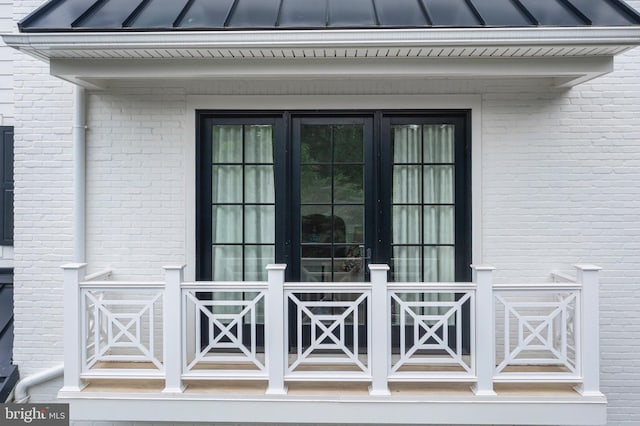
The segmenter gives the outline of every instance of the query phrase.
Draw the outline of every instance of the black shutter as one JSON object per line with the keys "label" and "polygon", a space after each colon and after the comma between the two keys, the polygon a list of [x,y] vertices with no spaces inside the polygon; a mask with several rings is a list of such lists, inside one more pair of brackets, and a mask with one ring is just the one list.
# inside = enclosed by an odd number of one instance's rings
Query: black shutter
{"label": "black shutter", "polygon": [[0,151],[0,174],[2,187],[0,193],[0,245],[13,245],[13,229],[14,225],[13,206],[14,190],[13,167],[13,154],[14,134],[13,127],[7,126],[0,126],[0,134],[2,145]]}

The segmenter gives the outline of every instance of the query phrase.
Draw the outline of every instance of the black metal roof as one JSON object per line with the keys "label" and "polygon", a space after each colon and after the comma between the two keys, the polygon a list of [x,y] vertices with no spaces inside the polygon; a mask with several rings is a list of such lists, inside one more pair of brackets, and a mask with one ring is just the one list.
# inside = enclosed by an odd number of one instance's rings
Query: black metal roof
{"label": "black metal roof", "polygon": [[120,31],[291,29],[390,28],[461,27],[521,27],[544,26],[580,27],[591,26],[625,26],[640,25],[640,14],[620,0],[49,0],[18,24],[20,32]]}

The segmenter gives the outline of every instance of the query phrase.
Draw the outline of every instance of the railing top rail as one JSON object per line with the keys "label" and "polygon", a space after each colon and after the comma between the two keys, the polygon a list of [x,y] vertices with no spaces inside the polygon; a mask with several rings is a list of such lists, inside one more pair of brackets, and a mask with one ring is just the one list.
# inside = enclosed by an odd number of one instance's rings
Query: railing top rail
{"label": "railing top rail", "polygon": [[165,283],[160,281],[158,282],[149,282],[127,281],[84,281],[79,284],[80,288],[103,289],[164,289]]}
{"label": "railing top rail", "polygon": [[581,283],[516,283],[518,284],[509,283],[493,284],[494,290],[511,291],[530,291],[535,290],[539,291],[543,290],[548,291],[574,291],[583,289]]}
{"label": "railing top rail", "polygon": [[285,290],[315,291],[321,292],[326,291],[358,291],[371,290],[372,284],[368,282],[359,282],[355,283],[351,282],[344,283],[338,282],[288,282],[283,285]]}
{"label": "railing top rail", "polygon": [[469,282],[443,282],[445,283],[437,282],[388,282],[388,289],[396,291],[449,291],[461,291],[476,290],[477,287],[475,283]]}
{"label": "railing top rail", "polygon": [[258,281],[239,281],[235,282],[231,281],[198,281],[194,282],[184,282],[180,284],[182,289],[201,290],[205,291],[216,290],[246,291],[247,290],[263,290],[268,288],[268,282]]}

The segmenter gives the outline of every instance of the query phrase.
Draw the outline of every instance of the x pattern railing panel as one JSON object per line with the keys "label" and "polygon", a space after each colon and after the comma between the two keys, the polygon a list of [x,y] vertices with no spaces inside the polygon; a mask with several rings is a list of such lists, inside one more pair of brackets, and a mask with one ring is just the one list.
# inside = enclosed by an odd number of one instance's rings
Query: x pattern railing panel
{"label": "x pattern railing panel", "polygon": [[[392,318],[390,322],[392,340],[390,373],[409,372],[422,378],[444,370],[461,372],[470,375],[474,374],[473,340],[469,334],[465,336],[465,323],[469,326],[472,334],[474,329],[473,313],[474,301],[474,292],[454,293],[446,293],[435,291],[390,291],[390,297]],[[427,372],[421,370],[421,366],[446,366],[446,369],[434,367]]]}
{"label": "x pattern railing panel", "polygon": [[[264,339],[265,291],[238,292],[237,290],[223,290],[207,291],[183,290],[184,304],[184,336],[192,335],[185,344],[185,368],[187,372],[222,369],[234,369],[233,365],[244,365],[261,372],[265,372]],[[195,327],[195,333],[189,331],[186,327]]]}
{"label": "x pattern railing panel", "polygon": [[84,337],[84,344],[82,348],[83,364],[83,370],[87,371],[100,362],[126,362],[147,363],[157,370],[163,370],[162,355],[162,292],[154,290],[150,291],[138,291],[134,293],[121,290],[82,289],[82,302],[84,306],[84,312],[82,328]]}
{"label": "x pattern railing panel", "polygon": [[353,372],[369,375],[370,360],[367,345],[370,334],[367,317],[370,310],[370,291],[353,291],[349,290],[318,293],[317,290],[308,292],[298,291],[286,291],[286,318],[290,318],[289,326],[294,328],[287,333],[287,347],[291,348],[291,354],[287,367],[287,373],[291,374],[303,369],[305,365],[315,365],[314,371],[318,373],[339,371],[338,366],[351,368]]}
{"label": "x pattern railing panel", "polygon": [[580,370],[578,365],[579,339],[577,318],[579,317],[580,295],[578,291],[554,292],[496,292],[496,327],[501,332],[497,334],[497,344],[498,348],[496,374],[507,372],[518,366],[554,366],[558,367],[554,372],[558,374],[578,375]]}

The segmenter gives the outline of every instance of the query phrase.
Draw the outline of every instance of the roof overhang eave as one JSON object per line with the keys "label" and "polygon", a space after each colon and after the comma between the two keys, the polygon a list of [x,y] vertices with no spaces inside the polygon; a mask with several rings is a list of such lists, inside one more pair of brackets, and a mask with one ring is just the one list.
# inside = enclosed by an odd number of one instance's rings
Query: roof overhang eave
{"label": "roof overhang eave", "polygon": [[504,28],[421,28],[399,29],[264,30],[242,31],[180,31],[158,32],[38,32],[1,35],[6,44],[17,49],[39,52],[41,57],[53,57],[49,52],[100,50],[170,49],[266,48],[271,49],[350,47],[354,48],[381,47],[387,48],[434,47],[553,46],[577,46],[592,45],[630,48],[640,45],[640,26],[627,27],[560,27]]}
{"label": "roof overhang eave", "polygon": [[[157,70],[157,60],[186,63],[172,68],[176,72],[166,71],[164,78],[186,78],[202,72],[195,63],[223,59],[229,76],[235,76],[233,62],[243,62],[246,70],[247,60],[253,65],[263,64],[271,67],[275,77],[282,73],[290,77],[290,71],[272,63],[294,60],[301,65],[297,70],[303,74],[318,68],[303,62],[320,60],[361,65],[361,69],[351,67],[347,72],[367,74],[373,72],[370,61],[381,58],[414,60],[414,72],[429,75],[453,75],[470,76],[478,70],[478,75],[501,76],[522,72],[521,76],[540,76],[557,77],[561,86],[571,86],[610,72],[613,56],[640,45],[640,27],[588,27],[536,28],[437,28],[330,30],[198,31],[148,32],[65,32],[8,34],[2,36],[6,44],[49,63],[52,74],[70,80],[81,79],[106,80],[114,78],[136,78],[127,72],[119,72],[117,67],[126,68],[134,62],[142,76],[145,71],[145,62]],[[442,67],[420,67],[416,61],[423,61]],[[110,75],[101,75],[98,69],[112,70]],[[405,74],[405,60],[397,76]],[[539,69],[532,75],[529,69]],[[384,75],[389,75],[389,69],[384,69]]]}

